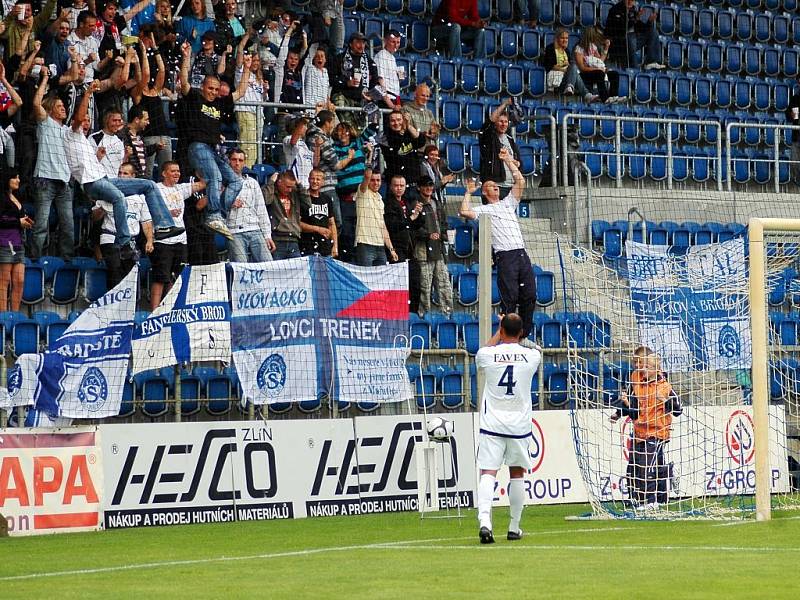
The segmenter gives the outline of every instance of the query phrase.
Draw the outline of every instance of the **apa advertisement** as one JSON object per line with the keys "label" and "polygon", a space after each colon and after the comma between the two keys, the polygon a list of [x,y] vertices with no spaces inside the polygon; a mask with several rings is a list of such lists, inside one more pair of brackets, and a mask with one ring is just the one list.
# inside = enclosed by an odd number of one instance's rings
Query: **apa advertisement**
{"label": "apa advertisement", "polygon": [[[104,521],[107,528],[360,514],[417,509],[417,477],[414,445],[422,439],[422,417],[370,417],[350,419],[294,421],[119,425],[101,426],[107,486]],[[447,501],[472,507],[475,478],[471,414],[453,415],[457,434],[451,441],[453,461],[446,451],[447,464],[442,476],[450,492]]]}
{"label": "apa advertisement", "polygon": [[[669,473],[668,490],[671,497],[753,494],[755,490],[754,445],[754,431],[751,406],[732,406],[724,407],[690,406],[684,408],[683,414],[673,420],[671,438],[664,451],[664,461]],[[632,423],[626,418],[613,423],[608,420],[613,411],[606,410],[599,419],[595,411],[584,411],[575,415],[576,433],[579,455],[586,465],[587,483],[596,497],[602,500],[622,500],[628,497],[626,470],[631,443]],[[771,493],[787,493],[790,485],[785,442],[785,422],[784,407],[770,405],[770,429],[769,436]]]}
{"label": "apa advertisement", "polygon": [[93,429],[74,429],[67,433],[30,429],[23,432],[5,429],[0,431],[0,512],[7,520],[9,534],[13,536],[72,531],[96,530],[101,526],[100,511],[104,486],[97,432]]}

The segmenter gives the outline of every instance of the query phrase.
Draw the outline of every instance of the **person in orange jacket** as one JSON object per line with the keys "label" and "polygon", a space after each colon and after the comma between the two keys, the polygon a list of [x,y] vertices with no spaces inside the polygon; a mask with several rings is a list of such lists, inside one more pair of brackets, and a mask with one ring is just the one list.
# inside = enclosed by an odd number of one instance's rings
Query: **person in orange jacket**
{"label": "person in orange jacket", "polygon": [[623,416],[629,417],[633,422],[633,442],[629,454],[627,470],[629,493],[633,506],[653,507],[667,502],[669,497],[667,482],[671,477],[672,465],[665,464],[664,449],[670,438],[673,417],[681,416],[682,410],[680,400],[661,369],[660,358],[654,351],[645,346],[640,346],[634,350],[634,368],[627,391],[622,393],[620,399],[623,405],[610,417],[613,423]]}

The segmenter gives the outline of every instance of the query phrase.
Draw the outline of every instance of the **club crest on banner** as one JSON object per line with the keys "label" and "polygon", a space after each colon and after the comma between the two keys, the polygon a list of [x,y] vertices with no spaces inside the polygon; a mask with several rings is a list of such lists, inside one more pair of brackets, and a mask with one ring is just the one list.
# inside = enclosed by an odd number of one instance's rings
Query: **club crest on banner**
{"label": "club crest on banner", "polygon": [[104,405],[108,398],[108,386],[107,381],[101,370],[95,367],[90,367],[84,375],[80,383],[78,391],[78,398],[81,403],[88,411],[93,412],[99,411]]}
{"label": "club crest on banner", "polygon": [[278,354],[271,354],[262,362],[257,375],[257,384],[263,395],[271,398],[280,395],[286,384],[287,371],[287,367],[283,357]]}
{"label": "club crest on banner", "polygon": [[22,369],[17,365],[8,371],[8,379],[7,384],[8,394],[10,399],[13,400],[19,395],[23,382],[23,378]]}

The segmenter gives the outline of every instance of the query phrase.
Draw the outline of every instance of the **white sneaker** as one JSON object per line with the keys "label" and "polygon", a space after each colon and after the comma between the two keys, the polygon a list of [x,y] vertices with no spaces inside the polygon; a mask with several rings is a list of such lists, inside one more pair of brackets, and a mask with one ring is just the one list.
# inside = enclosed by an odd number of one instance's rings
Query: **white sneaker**
{"label": "white sneaker", "polygon": [[626,103],[628,99],[627,97],[622,96],[618,96],[616,97],[615,98],[615,103]]}
{"label": "white sneaker", "polygon": [[575,91],[573,86],[571,85],[567,85],[564,90],[564,94],[567,95],[574,95]]}
{"label": "white sneaker", "polygon": [[644,70],[661,70],[666,68],[666,65],[656,62],[653,62],[649,63],[644,66]]}
{"label": "white sneaker", "polygon": [[599,96],[589,93],[588,93],[584,95],[583,99],[586,104],[590,104],[597,101],[599,97]]}
{"label": "white sneaker", "polygon": [[206,222],[205,226],[213,231],[222,235],[228,239],[233,240],[233,235],[225,223],[225,222],[220,219],[213,219]]}
{"label": "white sneaker", "polygon": [[618,100],[618,96],[610,96],[603,102],[606,104],[613,104],[617,102]]}

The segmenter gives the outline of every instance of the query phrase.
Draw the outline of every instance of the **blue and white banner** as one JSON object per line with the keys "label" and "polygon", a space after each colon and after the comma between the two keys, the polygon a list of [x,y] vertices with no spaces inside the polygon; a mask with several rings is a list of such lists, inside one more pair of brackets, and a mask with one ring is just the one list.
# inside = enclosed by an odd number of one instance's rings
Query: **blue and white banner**
{"label": "blue and white banner", "polygon": [[229,361],[231,353],[230,312],[224,262],[212,265],[198,266],[187,266],[162,302],[149,317],[135,326],[133,342],[133,373],[170,366],[180,363],[207,361]]}
{"label": "blue and white banner", "polygon": [[359,401],[390,402],[410,398],[411,390],[405,365],[408,334],[408,276],[406,263],[376,267],[358,267],[314,256],[288,260],[260,263],[233,263],[231,328],[234,360],[245,398],[257,404],[315,400],[324,395],[345,402]]}
{"label": "blue and white banner", "polygon": [[743,239],[735,239],[721,243],[690,247],[685,254],[674,253],[670,247],[647,245],[627,240],[626,248],[632,306],[638,328],[640,343],[649,347],[661,356],[663,369],[667,372],[698,370],[745,369],[750,368],[752,356],[746,258]]}
{"label": "blue and white banner", "polygon": [[17,395],[27,404],[33,404],[36,410],[52,417],[85,418],[102,418],[117,415],[119,412],[131,349],[131,340],[137,296],[138,278],[138,266],[134,266],[130,273],[113,289],[91,304],[43,354],[29,354],[20,356],[17,362],[19,370],[13,379],[9,395]]}

